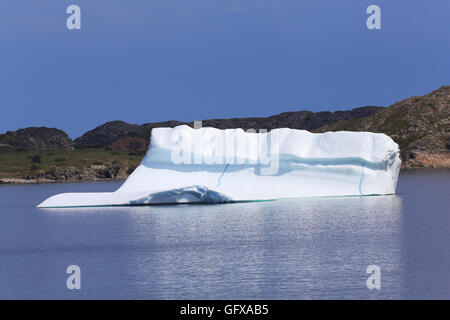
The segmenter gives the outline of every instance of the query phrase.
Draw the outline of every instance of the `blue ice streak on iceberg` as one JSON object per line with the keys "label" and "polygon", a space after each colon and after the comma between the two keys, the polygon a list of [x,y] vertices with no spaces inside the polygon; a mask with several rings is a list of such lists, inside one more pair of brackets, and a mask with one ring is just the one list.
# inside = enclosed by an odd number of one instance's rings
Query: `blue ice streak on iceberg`
{"label": "blue ice streak on iceberg", "polygon": [[359,184],[359,191],[360,195],[364,194],[362,192],[362,185],[364,178],[364,166],[361,166],[361,178]]}
{"label": "blue ice streak on iceberg", "polygon": [[225,166],[223,171],[220,177],[219,177],[217,185],[216,185],[217,187],[220,186],[221,180],[224,175],[226,171],[229,166],[229,164],[228,162]]}

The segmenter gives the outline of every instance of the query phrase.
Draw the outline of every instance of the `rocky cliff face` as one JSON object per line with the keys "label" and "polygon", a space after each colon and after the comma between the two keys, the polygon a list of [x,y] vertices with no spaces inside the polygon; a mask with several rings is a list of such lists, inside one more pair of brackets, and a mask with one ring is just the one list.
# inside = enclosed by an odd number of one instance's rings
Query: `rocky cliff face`
{"label": "rocky cliff face", "polygon": [[[237,128],[258,130],[263,129],[272,130],[270,129],[286,127],[298,129],[303,129],[311,131],[338,121],[355,119],[372,115],[384,109],[383,107],[368,106],[353,109],[348,111],[324,112],[320,112],[314,113],[309,111],[286,112],[274,116],[266,117],[215,119],[203,120],[203,127],[213,127],[221,129]],[[160,127],[173,127],[184,124],[193,126],[193,122],[168,121],[153,123],[147,123],[143,125],[128,124],[122,121],[113,121],[104,124],[88,132],[79,138],[75,139],[75,148],[79,149],[92,148],[106,148],[113,149],[142,150],[147,148],[150,135],[153,128]]]}
{"label": "rocky cliff face", "polygon": [[385,133],[394,139],[400,146],[403,169],[424,167],[439,168],[450,168],[450,86],[444,86],[439,89],[423,96],[409,98],[396,103],[374,115],[368,117],[338,122],[318,129],[317,132],[347,130],[352,131],[365,131]]}
{"label": "rocky cliff face", "polygon": [[73,149],[73,140],[63,131],[55,128],[39,127],[28,127],[30,128],[20,129],[16,131],[10,131],[0,135],[0,148],[8,150],[52,150],[56,149],[63,150],[69,150]]}

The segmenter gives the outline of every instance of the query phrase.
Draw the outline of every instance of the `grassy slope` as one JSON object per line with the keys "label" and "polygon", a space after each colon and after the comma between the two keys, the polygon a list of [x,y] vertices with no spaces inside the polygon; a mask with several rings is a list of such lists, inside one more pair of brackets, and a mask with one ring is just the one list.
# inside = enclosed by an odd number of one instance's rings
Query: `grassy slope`
{"label": "grassy slope", "polygon": [[[129,166],[137,166],[143,158],[144,153],[130,153],[130,151],[112,150],[61,150],[59,151],[49,151],[41,152],[37,151],[15,152],[0,152],[0,178],[22,178],[36,173],[43,170],[49,170],[52,166],[63,167],[74,167],[80,170],[91,165],[110,165],[118,162],[122,163],[126,162]],[[40,162],[33,162],[34,155],[40,155]]]}
{"label": "grassy slope", "polygon": [[395,140],[399,145],[402,154],[403,168],[426,167],[448,167],[450,155],[450,86],[443,86],[441,88],[421,97],[412,97],[398,102],[372,116],[345,121],[342,121],[317,129],[316,132],[334,131],[364,131],[385,133]]}

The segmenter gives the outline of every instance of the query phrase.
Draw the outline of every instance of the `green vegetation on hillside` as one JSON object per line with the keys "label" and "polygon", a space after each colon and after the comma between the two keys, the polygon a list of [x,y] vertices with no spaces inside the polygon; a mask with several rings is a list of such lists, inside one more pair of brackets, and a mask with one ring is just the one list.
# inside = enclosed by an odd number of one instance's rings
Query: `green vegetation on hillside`
{"label": "green vegetation on hillside", "polygon": [[[161,127],[173,127],[184,123],[173,121],[135,125],[120,121],[113,121],[104,124],[84,134],[73,142],[64,131],[55,128],[37,127],[27,128],[0,134],[0,184],[2,179],[15,178],[20,184],[24,179],[28,182],[112,180],[125,179],[141,161],[147,148],[152,128]],[[209,126],[218,128],[269,129],[284,127],[309,130],[315,132],[338,131],[363,131],[383,133],[387,134],[399,144],[403,169],[416,168],[450,168],[450,86],[444,86],[422,97],[411,97],[398,102],[386,108],[378,107],[361,107],[349,111],[321,112],[313,113],[309,111],[287,112],[265,118],[212,119],[203,121],[203,126]]]}
{"label": "green vegetation on hillside", "polygon": [[398,143],[401,151],[402,163],[402,168],[433,167],[450,167],[450,86],[444,86],[439,89],[420,97],[412,97],[398,102],[372,116],[361,118],[341,121],[319,128],[314,132],[337,131],[363,131],[385,133]]}
{"label": "green vegetation on hillside", "polygon": [[107,167],[116,164],[133,168],[138,166],[144,155],[144,152],[137,152],[122,150],[93,150],[86,149],[82,150],[63,150],[41,151],[27,151],[5,152],[0,152],[0,178],[21,178],[31,176],[50,169],[56,166],[59,168],[67,168],[72,167],[82,171],[86,168],[92,165],[103,165]]}

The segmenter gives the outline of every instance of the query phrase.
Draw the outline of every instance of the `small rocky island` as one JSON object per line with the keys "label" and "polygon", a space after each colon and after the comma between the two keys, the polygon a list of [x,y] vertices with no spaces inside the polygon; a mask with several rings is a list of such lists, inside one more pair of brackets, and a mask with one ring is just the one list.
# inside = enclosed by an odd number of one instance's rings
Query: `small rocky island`
{"label": "small rocky island", "polygon": [[[170,121],[138,125],[119,121],[111,121],[87,132],[73,141],[63,130],[54,128],[32,127],[0,134],[0,183],[32,183],[77,181],[124,180],[138,166],[147,148],[152,129],[158,127],[173,127],[183,124],[193,126],[193,122]],[[268,117],[217,119],[203,120],[203,127],[256,129],[271,129],[287,127],[315,132],[338,131],[364,131],[385,133],[394,139],[400,146],[402,163],[402,169],[427,168],[450,168],[450,86],[444,86],[426,95],[408,98],[388,107],[370,106],[356,108],[348,111],[324,112],[298,111],[287,112]]]}

